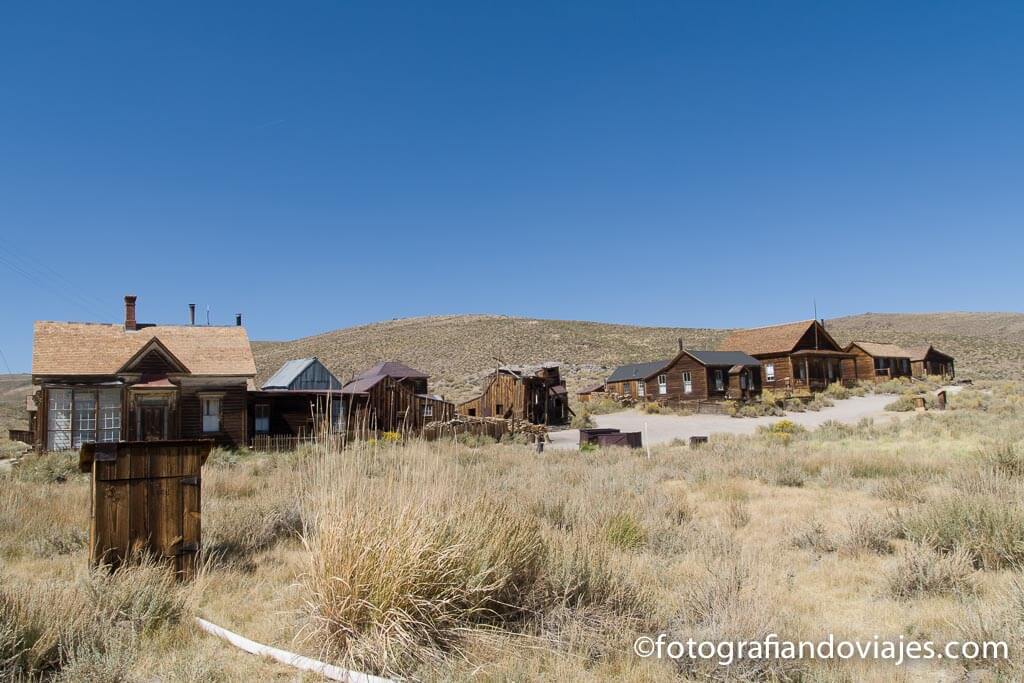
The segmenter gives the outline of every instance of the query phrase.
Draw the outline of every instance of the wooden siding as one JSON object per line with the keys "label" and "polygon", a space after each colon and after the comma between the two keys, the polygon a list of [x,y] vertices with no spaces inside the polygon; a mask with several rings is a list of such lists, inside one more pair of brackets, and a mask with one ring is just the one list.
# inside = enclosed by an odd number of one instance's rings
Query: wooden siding
{"label": "wooden siding", "polygon": [[90,525],[90,560],[94,565],[104,563],[117,567],[125,562],[133,553],[143,549],[171,565],[182,579],[192,577],[197,567],[201,544],[201,469],[211,448],[209,441],[178,441],[153,443],[129,442],[84,445],[80,458],[80,469],[92,472],[92,511]]}
{"label": "wooden siding", "polygon": [[555,394],[555,387],[565,387],[556,370],[552,369],[535,376],[518,376],[506,371],[499,371],[491,375],[486,387],[481,395],[457,405],[458,414],[468,416],[506,418],[525,421],[535,424],[563,424],[568,421],[568,394]]}
{"label": "wooden siding", "polygon": [[[211,439],[219,445],[232,448],[240,448],[248,445],[247,393],[245,383],[234,385],[188,385],[182,386],[179,399],[179,439]],[[207,433],[202,430],[201,394],[221,394],[221,410],[220,431],[215,433]]]}
{"label": "wooden siding", "polygon": [[346,424],[349,432],[355,436],[368,436],[383,432],[396,432],[404,434],[418,434],[424,425],[423,406],[428,403],[434,407],[434,414],[428,421],[448,420],[454,413],[454,406],[449,402],[417,396],[403,383],[390,377],[385,377],[365,394],[346,395]]}
{"label": "wooden siding", "polygon": [[[730,383],[739,381],[739,375],[730,375],[728,366],[705,366],[688,353],[680,353],[663,369],[645,380],[632,380],[606,383],[607,390],[619,396],[628,396],[639,401],[666,403],[680,403],[691,401],[721,400],[727,398],[741,398],[739,387],[732,387]],[[714,376],[716,370],[722,371],[723,389],[719,391],[715,389]],[[690,393],[684,392],[683,372],[689,372],[692,380]],[[755,390],[744,392],[743,398],[748,398],[760,392],[760,382],[755,382]],[[661,394],[658,378],[662,374],[666,375],[666,392]],[[644,381],[645,392],[643,396],[638,395],[640,381]],[[630,394],[624,393],[628,387]]]}
{"label": "wooden siding", "polygon": [[909,368],[905,371],[901,366],[901,358],[888,358],[890,365],[887,372],[880,373],[876,371],[875,362],[875,357],[865,351],[859,346],[854,344],[850,346],[849,351],[854,357],[848,361],[848,372],[844,372],[844,376],[858,381],[879,382],[886,381],[892,378],[908,376],[911,374]]}

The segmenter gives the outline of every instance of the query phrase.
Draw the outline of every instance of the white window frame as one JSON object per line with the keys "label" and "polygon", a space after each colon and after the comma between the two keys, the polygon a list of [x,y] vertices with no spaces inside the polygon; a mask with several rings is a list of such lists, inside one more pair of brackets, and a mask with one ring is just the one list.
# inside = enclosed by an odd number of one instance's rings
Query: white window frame
{"label": "white window frame", "polygon": [[773,363],[769,363],[764,366],[765,368],[765,377],[767,382],[775,382],[775,368]]}
{"label": "white window frame", "polygon": [[423,417],[433,417],[433,405],[430,403],[425,403],[423,407]]}
{"label": "white window frame", "polygon": [[637,383],[637,398],[646,396],[646,380],[638,380]]}
{"label": "white window frame", "polygon": [[[219,433],[222,431],[223,409],[223,394],[199,394],[200,404],[200,410],[202,426],[202,433],[207,434]],[[208,412],[208,407],[212,405],[216,405],[216,413]]]}
{"label": "white window frame", "polygon": [[682,371],[683,393],[685,394],[689,394],[693,393],[692,371]]}
{"label": "white window frame", "polygon": [[658,374],[658,391],[659,395],[663,395],[667,394],[667,383],[668,379],[667,374]]}

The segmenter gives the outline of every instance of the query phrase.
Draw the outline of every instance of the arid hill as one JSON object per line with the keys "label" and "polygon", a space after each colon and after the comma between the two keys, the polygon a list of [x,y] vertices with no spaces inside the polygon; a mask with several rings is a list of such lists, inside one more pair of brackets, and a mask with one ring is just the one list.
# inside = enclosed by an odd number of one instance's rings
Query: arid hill
{"label": "arid hill", "polygon": [[[261,380],[269,376],[285,359],[316,355],[343,379],[381,359],[398,359],[432,374],[434,390],[458,401],[475,393],[483,376],[498,362],[527,363],[551,360],[562,364],[572,391],[607,374],[617,364],[669,357],[676,350],[680,337],[689,348],[714,348],[727,331],[710,329],[645,327],[599,323],[472,315],[404,319],[348,328],[288,342],[255,342],[254,349]],[[960,376],[977,378],[1024,377],[1024,313],[867,314],[827,320],[827,327],[843,345],[852,340],[890,341],[907,345],[929,342],[955,357]]]}

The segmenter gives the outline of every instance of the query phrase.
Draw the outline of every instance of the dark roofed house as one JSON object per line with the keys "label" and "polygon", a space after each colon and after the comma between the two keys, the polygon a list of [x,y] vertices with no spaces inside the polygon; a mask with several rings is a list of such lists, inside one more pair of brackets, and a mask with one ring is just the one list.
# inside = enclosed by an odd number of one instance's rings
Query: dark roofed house
{"label": "dark roofed house", "polygon": [[454,414],[454,405],[440,396],[429,393],[428,388],[429,375],[396,361],[388,361],[379,363],[360,373],[351,381],[345,384],[341,390],[345,403],[346,420],[350,434],[371,435],[381,432],[416,433],[426,424],[437,421],[448,421]]}
{"label": "dark roofed house", "polygon": [[488,376],[484,390],[479,396],[458,405],[457,410],[459,414],[469,416],[506,418],[544,425],[562,425],[568,423],[572,412],[569,407],[565,381],[560,377],[559,366],[555,363],[545,363],[538,366],[507,365],[498,368]]}
{"label": "dark roofed house", "polygon": [[136,296],[125,296],[125,322],[117,324],[37,321],[34,331],[32,381],[38,387],[35,444],[40,451],[78,449],[82,443],[127,440],[155,440],[207,438],[226,446],[244,446],[247,442],[246,391],[257,372],[246,333],[238,319],[236,326],[156,325],[136,322]]}
{"label": "dark roofed house", "polygon": [[623,399],[651,402],[672,403],[700,400],[710,401],[726,399],[746,400],[758,395],[761,386],[758,360],[744,353],[680,349],[676,356],[670,360],[631,364],[618,367],[606,381],[607,392]]}
{"label": "dark roofed house", "polygon": [[732,331],[720,345],[720,351],[741,351],[761,361],[762,387],[785,393],[802,393],[824,389],[830,384],[836,382],[852,382],[854,378],[853,355],[843,350],[818,320],[805,320],[798,322]]}

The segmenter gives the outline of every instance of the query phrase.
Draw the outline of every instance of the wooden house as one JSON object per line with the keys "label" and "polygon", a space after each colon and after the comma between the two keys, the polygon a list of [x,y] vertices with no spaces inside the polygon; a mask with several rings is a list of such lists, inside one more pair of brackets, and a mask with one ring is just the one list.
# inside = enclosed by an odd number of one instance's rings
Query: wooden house
{"label": "wooden house", "polygon": [[762,388],[785,393],[799,393],[822,390],[834,382],[850,383],[855,379],[853,355],[843,350],[818,320],[807,320],[792,323],[732,331],[720,345],[721,351],[741,351],[761,361]]}
{"label": "wooden house", "polygon": [[761,392],[760,361],[744,353],[681,349],[674,358],[668,360],[626,365],[616,369],[606,382],[607,392],[621,398],[643,402],[676,403],[689,401],[744,400],[756,397]]}
{"label": "wooden house", "polygon": [[929,344],[907,349],[910,356],[911,370],[913,377],[923,378],[929,376],[938,376],[944,379],[953,379],[955,376],[954,357],[937,350]]}
{"label": "wooden house", "polygon": [[853,380],[879,382],[902,377],[911,377],[911,371],[910,352],[894,344],[859,341],[849,343],[845,350],[853,356]]}
{"label": "wooden house", "polygon": [[457,406],[458,414],[469,416],[506,418],[525,421],[533,424],[560,425],[568,423],[572,412],[568,404],[568,394],[557,364],[549,363],[539,366],[502,366],[489,376],[484,391],[478,396]]}
{"label": "wooden house", "polygon": [[606,384],[603,382],[592,385],[586,387],[577,393],[577,399],[581,402],[589,402],[592,396],[597,399],[602,398],[606,395]]}
{"label": "wooden house", "polygon": [[361,373],[341,388],[341,394],[344,401],[345,422],[348,433],[367,436],[383,432],[418,433],[424,425],[432,422],[450,420],[454,414],[454,405],[440,396],[428,393],[428,375],[398,362],[391,361],[380,363]]}
{"label": "wooden house", "polygon": [[341,383],[317,357],[286,361],[258,390],[249,392],[249,431],[255,439],[264,436],[305,438],[311,436],[320,425],[329,424],[340,431],[344,428],[344,409],[342,404]]}
{"label": "wooden house", "polygon": [[116,324],[39,321],[34,328],[32,381],[38,387],[35,443],[37,450],[77,450],[83,443],[188,439],[208,439],[227,447],[242,446],[248,442],[247,389],[257,373],[248,338],[238,315],[235,326],[157,325],[136,322],[136,296],[126,296],[124,322]]}

